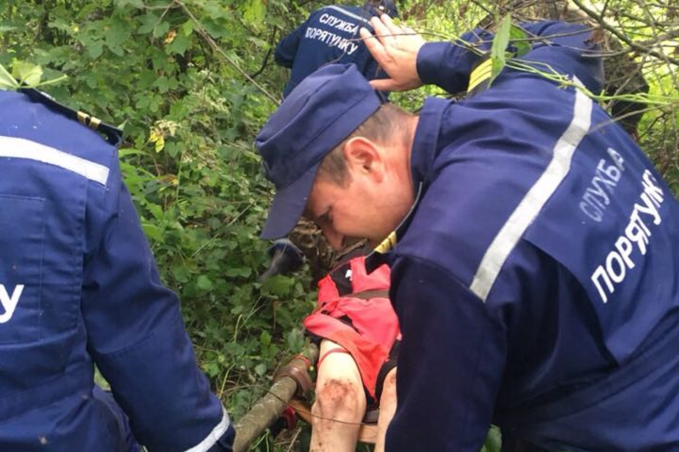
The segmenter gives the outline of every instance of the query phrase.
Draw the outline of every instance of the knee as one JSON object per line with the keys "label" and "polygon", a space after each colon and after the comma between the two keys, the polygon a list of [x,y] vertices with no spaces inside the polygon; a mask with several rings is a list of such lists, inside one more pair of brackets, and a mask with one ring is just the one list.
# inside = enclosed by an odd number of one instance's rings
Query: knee
{"label": "knee", "polygon": [[391,370],[385,378],[383,385],[382,393],[381,397],[396,398],[396,369]]}
{"label": "knee", "polygon": [[316,400],[312,409],[319,415],[325,417],[336,417],[341,414],[353,418],[362,417],[365,410],[365,398],[361,383],[345,378],[330,378],[320,383],[320,386],[316,388]]}

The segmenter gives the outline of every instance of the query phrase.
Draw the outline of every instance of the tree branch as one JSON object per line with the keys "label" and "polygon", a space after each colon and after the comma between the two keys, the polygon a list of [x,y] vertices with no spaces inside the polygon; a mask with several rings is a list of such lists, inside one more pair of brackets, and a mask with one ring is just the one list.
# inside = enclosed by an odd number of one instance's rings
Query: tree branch
{"label": "tree branch", "polygon": [[630,47],[638,52],[650,55],[672,64],[679,66],[679,60],[668,56],[635,42],[629,38],[618,30],[606,23],[604,19],[597,13],[586,6],[579,0],[573,0],[573,3],[577,5],[579,9],[595,20],[603,28],[608,31]]}
{"label": "tree branch", "polygon": [[194,23],[198,32],[205,41],[243,76],[267,97],[276,105],[280,105],[280,101],[259,84],[251,77],[234,61],[222,50],[203,27],[201,23],[184,4],[181,0],[174,0]]}

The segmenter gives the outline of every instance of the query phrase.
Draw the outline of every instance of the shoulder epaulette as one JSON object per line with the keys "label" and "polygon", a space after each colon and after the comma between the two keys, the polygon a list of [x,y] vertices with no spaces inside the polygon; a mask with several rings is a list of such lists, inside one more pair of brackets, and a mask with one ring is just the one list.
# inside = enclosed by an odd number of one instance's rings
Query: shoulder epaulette
{"label": "shoulder epaulette", "polygon": [[492,61],[490,58],[486,58],[479,63],[472,71],[470,75],[469,84],[467,90],[467,97],[471,96],[487,88],[490,82],[492,73]]}
{"label": "shoulder epaulette", "polygon": [[110,144],[118,145],[122,139],[122,131],[119,129],[103,122],[99,119],[81,111],[74,110],[61,104],[45,93],[35,89],[29,88],[22,88],[19,91],[28,96],[32,101],[46,105],[52,110],[70,119],[75,120],[95,131],[103,135]]}

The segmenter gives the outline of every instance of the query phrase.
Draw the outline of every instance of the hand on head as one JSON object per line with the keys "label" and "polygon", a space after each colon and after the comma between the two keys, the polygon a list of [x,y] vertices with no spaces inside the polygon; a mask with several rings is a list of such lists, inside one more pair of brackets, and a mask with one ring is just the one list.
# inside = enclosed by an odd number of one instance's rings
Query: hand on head
{"label": "hand on head", "polygon": [[396,25],[388,15],[384,14],[380,18],[374,17],[370,20],[374,30],[374,35],[364,28],[360,28],[360,34],[370,52],[378,63],[390,77],[389,79],[377,79],[370,82],[374,89],[382,91],[403,91],[420,87],[422,83],[418,75],[416,63],[419,50],[425,42],[421,36],[408,27]]}

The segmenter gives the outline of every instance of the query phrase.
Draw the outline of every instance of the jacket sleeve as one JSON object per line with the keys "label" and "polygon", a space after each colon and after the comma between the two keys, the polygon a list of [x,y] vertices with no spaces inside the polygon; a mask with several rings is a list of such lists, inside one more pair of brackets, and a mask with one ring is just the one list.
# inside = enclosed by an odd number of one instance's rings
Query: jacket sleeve
{"label": "jacket sleeve", "polygon": [[208,381],[197,366],[193,348],[185,329],[177,296],[161,284],[155,263],[130,196],[120,179],[112,183],[103,199],[104,206],[91,208],[89,221],[102,225],[98,244],[87,258],[85,265],[82,311],[88,336],[88,349],[96,364],[111,386],[114,397],[129,417],[135,438],[150,451],[173,452],[177,451],[206,452],[230,451],[234,433],[228,416],[219,399],[211,393]]}
{"label": "jacket sleeve", "polygon": [[[542,21],[544,22],[526,23],[520,25],[527,33],[531,40],[531,50],[520,58],[522,62],[527,63],[539,70],[547,73],[552,68],[565,75],[574,75],[591,91],[595,93],[600,92],[603,82],[603,63],[597,53],[599,49],[592,36],[591,29],[583,25],[554,21]],[[427,43],[421,48],[417,58],[417,71],[424,84],[434,84],[453,94],[467,90],[470,72],[483,60],[488,58],[494,34],[478,29],[465,34],[458,40],[452,43],[446,42]]]}
{"label": "jacket sleeve", "polygon": [[387,432],[386,447],[389,451],[437,450],[452,450],[460,452],[478,452],[482,446],[491,422],[494,403],[505,361],[506,343],[503,328],[489,316],[484,303],[442,268],[423,260],[410,257],[398,257],[393,265],[391,296],[398,314],[403,338],[398,360],[397,383],[398,408]]}
{"label": "jacket sleeve", "polygon": [[306,20],[305,23],[289,34],[282,39],[277,46],[274,53],[274,58],[277,64],[288,68],[292,68],[300,42],[310,20]]}

